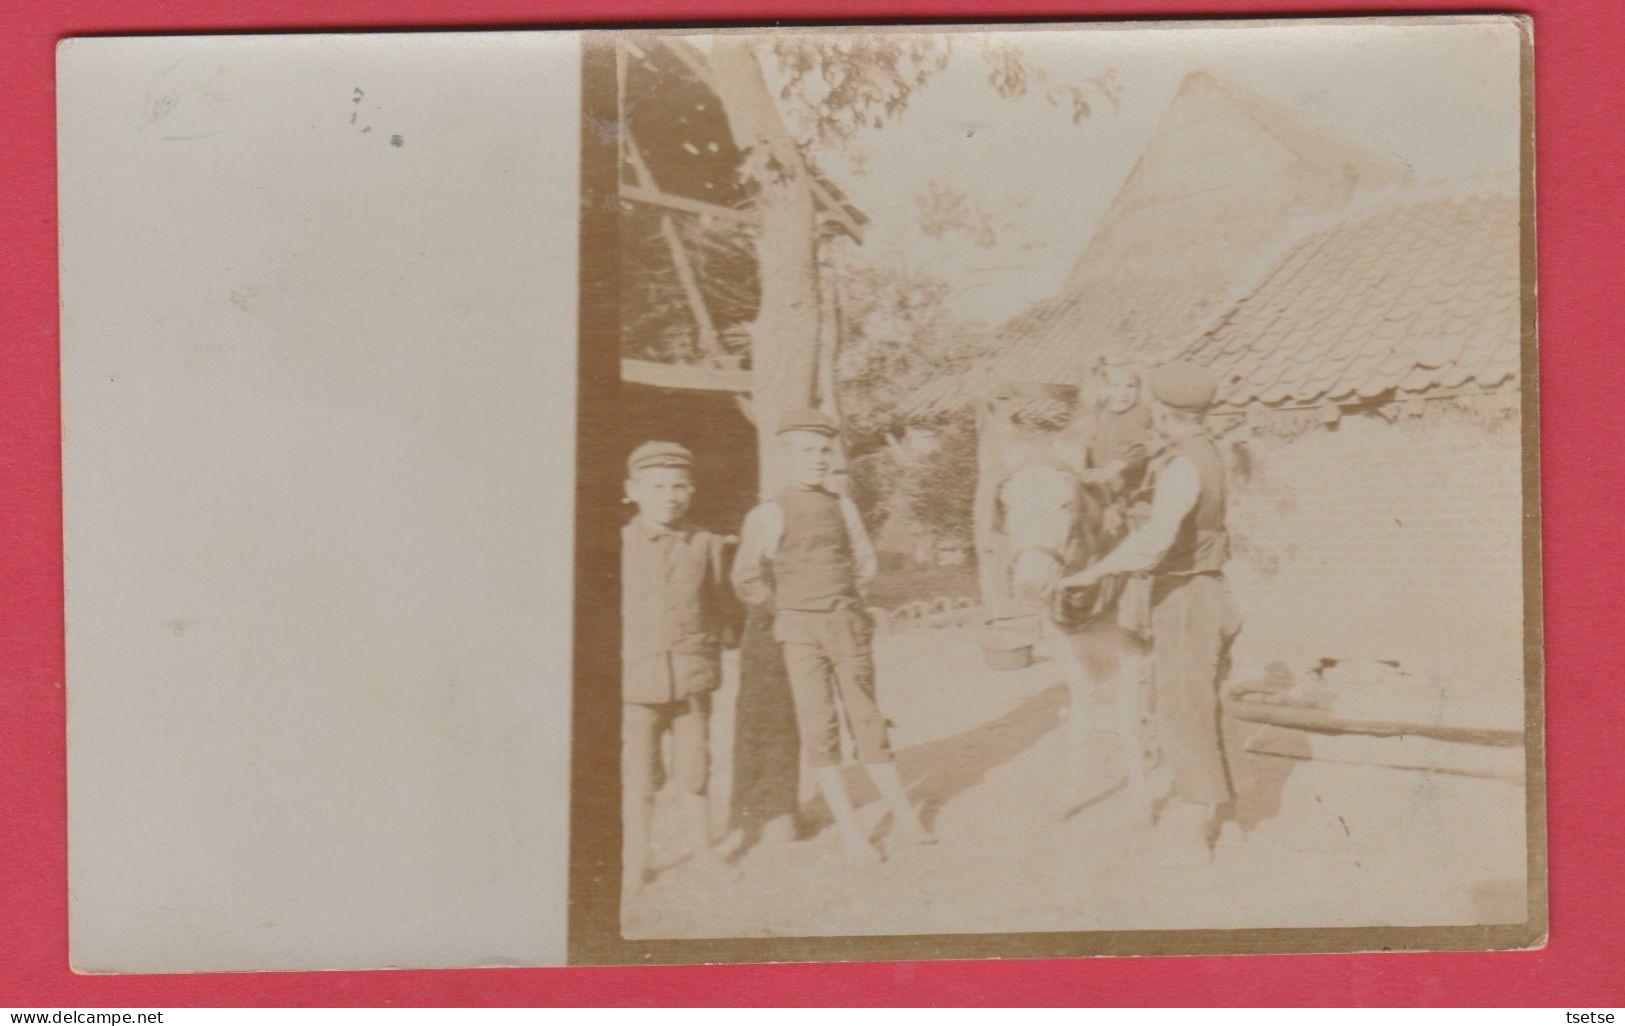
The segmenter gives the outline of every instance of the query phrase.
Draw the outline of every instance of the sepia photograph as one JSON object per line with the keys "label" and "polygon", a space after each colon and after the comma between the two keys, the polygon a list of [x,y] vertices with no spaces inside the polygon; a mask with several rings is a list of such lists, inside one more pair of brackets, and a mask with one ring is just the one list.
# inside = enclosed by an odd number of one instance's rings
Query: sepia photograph
{"label": "sepia photograph", "polygon": [[799,0],[720,8],[506,10],[422,0],[318,17],[283,0],[244,0],[240,11],[23,12],[10,35],[17,219],[8,471],[13,751],[10,994],[20,1016],[173,1018],[194,1007],[757,1007],[1112,1007],[1137,1020],[1197,1008],[1520,1008],[1601,1023],[1620,993],[1617,832],[1625,791],[1607,786],[1625,692],[1610,685],[1621,613],[1610,535],[1625,366],[1611,354],[1625,194],[1610,186],[1623,134],[1597,105],[1625,88],[1612,14],[1549,0],[1505,10],[1285,14],[1255,0],[956,14],[923,1],[822,11]]}
{"label": "sepia photograph", "polygon": [[582,275],[572,945],[593,960],[683,960],[1539,946],[1545,925],[1528,21],[1478,16],[1258,22],[622,32],[584,42]]}
{"label": "sepia photograph", "polygon": [[68,957],[85,974],[1540,948],[1547,934],[1531,21],[1473,17],[81,37],[57,48]]}

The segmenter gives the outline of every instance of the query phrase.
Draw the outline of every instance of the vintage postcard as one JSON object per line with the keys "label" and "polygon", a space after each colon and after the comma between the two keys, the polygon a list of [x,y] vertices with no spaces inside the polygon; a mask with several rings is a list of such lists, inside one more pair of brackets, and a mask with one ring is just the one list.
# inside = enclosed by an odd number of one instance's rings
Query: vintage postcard
{"label": "vintage postcard", "polygon": [[59,54],[72,928],[74,965],[95,972],[1529,948],[1546,938],[1530,21],[1510,15],[1244,21],[71,39]]}
{"label": "vintage postcard", "polygon": [[638,33],[587,41],[583,99],[589,125],[616,125],[584,153],[584,186],[620,200],[584,206],[583,459],[578,525],[584,558],[582,596],[621,591],[621,611],[579,603],[574,846],[603,872],[573,880],[574,951],[590,960],[828,958],[1528,946],[1544,935],[1527,21],[1475,18],[1210,24]]}

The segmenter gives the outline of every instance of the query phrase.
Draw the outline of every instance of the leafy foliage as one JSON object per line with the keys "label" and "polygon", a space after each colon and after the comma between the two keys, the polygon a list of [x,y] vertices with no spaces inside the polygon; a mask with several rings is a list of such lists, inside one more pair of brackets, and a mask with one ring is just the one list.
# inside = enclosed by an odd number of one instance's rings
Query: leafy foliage
{"label": "leafy foliage", "polygon": [[848,141],[864,128],[877,128],[904,112],[913,93],[948,65],[951,54],[950,37],[924,34],[836,33],[827,35],[789,34],[773,38],[772,51],[785,78],[779,97],[802,127],[819,142]]}
{"label": "leafy foliage", "polygon": [[1092,94],[1104,98],[1116,111],[1121,91],[1113,68],[1104,73],[1075,81],[1056,81],[1045,68],[1031,62],[1010,38],[988,36],[981,40],[982,56],[989,66],[989,82],[1000,95],[1010,99],[1023,97],[1036,90],[1051,104],[1068,110],[1075,125],[1090,117],[1093,109],[1087,98]]}
{"label": "leafy foliage", "polygon": [[894,509],[893,502],[900,474],[898,462],[891,451],[882,449],[851,460],[847,465],[849,494],[862,515],[866,529],[871,537],[879,536]]}
{"label": "leafy foliage", "polygon": [[939,240],[961,231],[975,247],[985,249],[996,247],[1010,225],[992,213],[975,205],[965,192],[937,180],[927,182],[927,190],[916,198],[921,232],[928,238]]}
{"label": "leafy foliage", "polygon": [[881,447],[884,434],[897,426],[899,404],[937,375],[960,373],[992,349],[993,333],[984,323],[958,317],[948,304],[954,289],[947,281],[901,263],[860,263],[849,260],[837,275],[844,317],[844,334],[836,365],[836,379],[852,452],[857,456]]}
{"label": "leafy foliage", "polygon": [[1090,95],[1106,99],[1116,109],[1120,89],[1113,70],[1077,81],[1056,81],[1047,70],[1032,63],[1014,41],[1002,36],[910,33],[854,33],[792,34],[774,38],[771,46],[784,82],[778,94],[788,112],[815,143],[849,142],[863,129],[880,127],[903,114],[915,92],[948,66],[956,47],[975,46],[989,69],[988,82],[1003,97],[1016,100],[1036,91],[1052,104],[1069,110],[1075,124],[1091,115]]}
{"label": "leafy foliage", "polygon": [[909,461],[899,476],[898,489],[903,506],[911,520],[940,539],[969,545],[974,537],[974,502],[978,472],[978,447],[974,421],[965,414],[941,428],[935,449]]}
{"label": "leafy foliage", "polygon": [[969,545],[974,535],[974,502],[978,473],[978,443],[973,419],[966,414],[938,427],[931,446],[919,448],[903,445],[878,450],[852,460],[848,466],[850,494],[864,516],[866,527],[874,537],[895,517],[940,542]]}

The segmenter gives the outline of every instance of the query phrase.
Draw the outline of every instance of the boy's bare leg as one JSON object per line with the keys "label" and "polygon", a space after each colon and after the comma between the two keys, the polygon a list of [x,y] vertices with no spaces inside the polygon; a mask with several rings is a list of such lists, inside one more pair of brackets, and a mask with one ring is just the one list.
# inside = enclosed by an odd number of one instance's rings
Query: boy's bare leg
{"label": "boy's bare leg", "polygon": [[740,871],[717,856],[712,846],[710,829],[709,800],[705,794],[684,793],[681,798],[692,858],[697,866],[714,880],[723,883],[731,883],[740,879]]}
{"label": "boy's bare leg", "polygon": [[783,814],[769,819],[761,828],[759,841],[762,845],[771,847],[789,845],[795,841],[797,831],[795,817],[791,814]]}
{"label": "boy's bare leg", "polygon": [[639,893],[650,876],[650,848],[649,837],[652,812],[652,802],[649,796],[633,789],[628,789],[623,797],[623,898],[630,899]]}
{"label": "boy's bare leg", "polygon": [[937,837],[923,826],[915,809],[909,801],[894,762],[866,764],[866,768],[890,811],[893,821],[892,835],[901,841],[923,844],[935,843]]}
{"label": "boy's bare leg", "polygon": [[1213,861],[1212,832],[1216,825],[1216,806],[1212,804],[1185,802],[1176,797],[1167,805],[1159,825],[1160,843],[1156,861],[1171,864],[1188,864],[1206,865]]}
{"label": "boy's bare leg", "polygon": [[622,734],[622,757],[623,897],[629,900],[640,891],[651,875],[650,837],[660,716],[654,708],[634,703],[626,703],[623,707]]}
{"label": "boy's bare leg", "polygon": [[881,861],[882,855],[870,842],[862,830],[844,784],[841,767],[837,766],[818,767],[816,772],[820,791],[834,818],[847,857],[855,861],[874,863]]}

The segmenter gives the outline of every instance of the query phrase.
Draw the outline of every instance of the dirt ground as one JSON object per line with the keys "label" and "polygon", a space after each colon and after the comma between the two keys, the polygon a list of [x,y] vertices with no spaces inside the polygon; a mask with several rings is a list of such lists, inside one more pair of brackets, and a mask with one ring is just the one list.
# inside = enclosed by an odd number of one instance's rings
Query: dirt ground
{"label": "dirt ground", "polygon": [[[805,841],[733,852],[744,878],[731,886],[713,883],[685,862],[674,802],[662,794],[654,828],[656,877],[625,911],[624,930],[631,938],[671,938],[1260,927],[1454,925],[1524,921],[1525,840],[1522,786],[1501,780],[1246,754],[1242,749],[1252,726],[1230,722],[1228,748],[1238,791],[1237,824],[1226,827],[1211,864],[1169,858],[1162,836],[1132,803],[1122,783],[1122,759],[1110,734],[1090,734],[1090,803],[1069,815],[1062,800],[1067,704],[1059,665],[1041,644],[1033,667],[1001,672],[985,669],[973,630],[941,627],[880,635],[875,639],[880,702],[893,722],[900,772],[941,842],[928,848],[887,845],[889,821],[861,767],[848,769],[849,788],[888,859],[878,867],[859,871],[842,865],[820,801],[803,805],[815,832]],[[732,662],[714,714],[712,797],[719,825],[727,805],[732,706],[737,679]],[[1095,705],[1082,713],[1106,723],[1107,711]]]}

